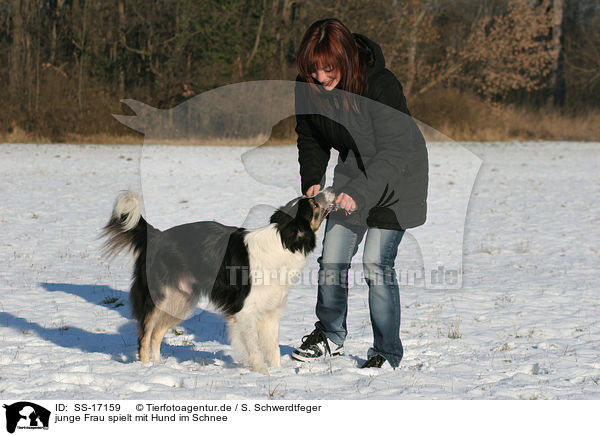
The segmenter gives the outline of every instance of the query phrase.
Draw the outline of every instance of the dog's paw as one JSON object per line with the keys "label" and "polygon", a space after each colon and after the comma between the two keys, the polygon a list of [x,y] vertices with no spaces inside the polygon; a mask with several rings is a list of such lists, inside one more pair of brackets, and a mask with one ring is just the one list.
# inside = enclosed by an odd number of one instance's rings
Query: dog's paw
{"label": "dog's paw", "polygon": [[281,368],[281,362],[279,362],[275,363],[269,364],[269,367],[274,368]]}
{"label": "dog's paw", "polygon": [[273,357],[268,359],[268,366],[274,368],[280,368],[281,366],[281,356],[279,355],[276,356],[278,357]]}
{"label": "dog's paw", "polygon": [[252,365],[252,369],[255,373],[256,372],[266,375],[270,375],[269,374],[267,367],[263,364]]}

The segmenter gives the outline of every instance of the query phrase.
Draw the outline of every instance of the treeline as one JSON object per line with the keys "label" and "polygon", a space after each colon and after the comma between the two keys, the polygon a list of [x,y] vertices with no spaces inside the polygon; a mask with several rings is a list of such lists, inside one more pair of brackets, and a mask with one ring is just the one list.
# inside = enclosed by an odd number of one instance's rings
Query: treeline
{"label": "treeline", "polygon": [[[295,78],[294,55],[305,28],[316,19],[333,15],[346,23],[352,30],[367,35],[382,45],[389,66],[404,84],[407,95],[419,112],[415,116],[436,126],[429,114],[439,110],[418,101],[456,106],[476,100],[494,106],[510,104],[534,110],[551,106],[564,113],[581,113],[597,107],[600,100],[600,7],[597,0],[389,0],[326,2],[312,0],[12,0],[0,2],[0,92],[3,97],[0,112],[0,132],[11,133],[17,131],[54,141],[68,140],[73,135],[121,135],[129,132],[111,117],[111,113],[123,113],[120,98],[134,98],[159,108],[169,108],[205,90],[240,81]],[[469,98],[431,98],[449,93]]]}

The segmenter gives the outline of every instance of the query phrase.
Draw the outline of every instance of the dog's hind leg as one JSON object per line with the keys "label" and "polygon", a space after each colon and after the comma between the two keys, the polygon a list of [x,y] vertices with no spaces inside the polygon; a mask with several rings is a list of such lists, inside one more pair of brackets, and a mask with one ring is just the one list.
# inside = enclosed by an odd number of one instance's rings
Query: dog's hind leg
{"label": "dog's hind leg", "polygon": [[149,361],[150,348],[152,335],[158,318],[161,312],[158,308],[154,307],[150,313],[140,322],[138,344],[139,342],[139,352],[140,360],[144,363],[148,363]]}
{"label": "dog's hind leg", "polygon": [[162,289],[162,299],[156,305],[161,310],[155,321],[154,327],[151,338],[152,352],[152,360],[156,362],[160,362],[160,349],[163,338],[168,329],[180,323],[192,313],[197,302],[197,299],[193,293],[192,285],[188,282],[181,280],[178,288],[166,286]]}
{"label": "dog's hind leg", "polygon": [[155,326],[151,336],[152,356],[152,362],[160,362],[160,354],[161,344],[165,334],[168,330],[170,328],[182,322],[181,320],[170,315],[164,312],[161,312],[155,324]]}

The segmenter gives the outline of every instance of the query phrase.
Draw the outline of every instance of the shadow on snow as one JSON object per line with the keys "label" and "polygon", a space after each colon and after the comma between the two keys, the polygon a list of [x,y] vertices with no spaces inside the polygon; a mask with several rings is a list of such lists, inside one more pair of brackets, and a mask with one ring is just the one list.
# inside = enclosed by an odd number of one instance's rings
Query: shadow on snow
{"label": "shadow on snow", "polygon": [[[120,362],[131,362],[137,360],[137,330],[135,322],[125,322],[118,329],[118,333],[93,332],[68,325],[45,327],[33,321],[29,321],[6,312],[0,312],[0,324],[23,332],[28,331],[35,333],[41,338],[64,348],[73,348],[89,353],[101,353],[110,355],[113,360]],[[131,319],[128,293],[101,285],[79,285],[64,283],[39,283],[47,292],[59,292],[72,294],[90,303],[105,307],[118,313],[124,318]],[[185,329],[186,333],[194,335],[194,342],[217,342],[224,345],[228,344],[224,321],[218,316],[209,312],[198,310],[196,314],[179,325]],[[196,361],[211,364],[218,360],[233,364],[232,358],[221,351],[216,353],[207,351],[195,350],[193,345],[170,345],[163,342],[160,353],[164,356],[173,356],[179,361]]]}

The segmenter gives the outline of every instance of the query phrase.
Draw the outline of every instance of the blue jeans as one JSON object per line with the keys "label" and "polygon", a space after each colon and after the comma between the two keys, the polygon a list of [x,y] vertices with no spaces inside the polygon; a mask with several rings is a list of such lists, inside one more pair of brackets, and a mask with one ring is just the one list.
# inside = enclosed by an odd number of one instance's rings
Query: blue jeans
{"label": "blue jeans", "polygon": [[400,302],[399,289],[394,267],[398,247],[404,234],[404,230],[394,230],[349,226],[328,220],[326,224],[322,256],[317,260],[320,264],[316,313],[318,320],[315,326],[322,330],[331,341],[338,345],[342,345],[347,335],[348,275],[352,257],[356,254],[359,245],[366,232],[366,237],[363,256],[363,268],[365,279],[369,288],[369,307],[374,339],[373,347],[368,350],[367,358],[378,354],[383,356],[394,368],[398,366],[403,356],[403,348],[399,333],[400,329]]}

